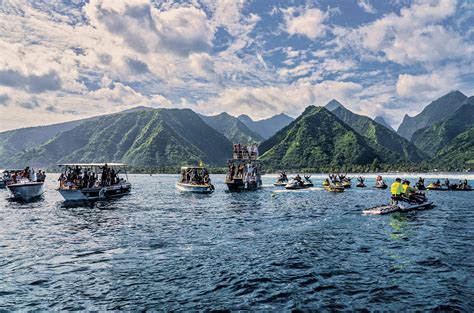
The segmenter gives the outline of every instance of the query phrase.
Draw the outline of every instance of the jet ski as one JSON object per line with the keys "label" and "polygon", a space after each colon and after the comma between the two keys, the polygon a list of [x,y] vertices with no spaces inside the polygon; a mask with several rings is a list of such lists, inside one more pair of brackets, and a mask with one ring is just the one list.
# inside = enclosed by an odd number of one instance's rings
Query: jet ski
{"label": "jet ski", "polygon": [[374,184],[374,188],[381,189],[387,189],[388,187],[388,185],[383,181],[377,181],[375,185]]}
{"label": "jet ski", "polygon": [[405,212],[417,210],[422,210],[429,209],[433,207],[433,202],[415,203],[403,204],[401,202],[385,205],[378,206],[361,211],[363,215],[380,215],[392,213],[397,212]]}
{"label": "jet ski", "polygon": [[349,180],[345,180],[342,182],[342,186],[345,188],[351,188],[351,182]]}
{"label": "jet ski", "polygon": [[326,191],[333,192],[344,192],[345,190],[345,188],[343,186],[339,185],[331,185],[327,186],[324,186],[324,188]]}
{"label": "jet ski", "polygon": [[363,183],[359,183],[355,186],[361,188],[363,188],[367,186]]}
{"label": "jet ski", "polygon": [[309,187],[313,187],[314,185],[311,179],[310,180],[311,175],[303,177],[305,178],[304,182],[304,186]]}
{"label": "jet ski", "polygon": [[288,183],[288,179],[282,179],[280,178],[272,185],[277,186],[286,186]]}
{"label": "jet ski", "polygon": [[305,185],[304,181],[302,184],[302,182],[295,179],[292,179],[289,183],[285,185],[285,189],[292,190],[296,190],[309,188],[311,186]]}

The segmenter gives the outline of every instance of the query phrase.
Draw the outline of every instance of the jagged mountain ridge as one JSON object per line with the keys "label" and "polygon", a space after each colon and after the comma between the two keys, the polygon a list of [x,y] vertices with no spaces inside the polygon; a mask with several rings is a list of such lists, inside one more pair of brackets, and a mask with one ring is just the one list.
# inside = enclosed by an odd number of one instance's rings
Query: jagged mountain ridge
{"label": "jagged mountain ridge", "polygon": [[258,134],[265,139],[268,139],[281,129],[293,121],[293,118],[283,113],[276,115],[266,119],[254,121],[249,116],[245,115],[241,115],[237,118],[244,123],[249,129]]}
{"label": "jagged mountain ridge", "polygon": [[258,134],[249,129],[244,123],[237,118],[224,112],[218,115],[210,116],[200,115],[204,122],[215,129],[222,134],[228,139],[232,142],[237,143],[258,143],[264,140],[264,138]]}
{"label": "jagged mountain ridge", "polygon": [[407,139],[411,140],[413,134],[418,130],[444,120],[447,118],[460,107],[467,98],[464,94],[457,90],[449,93],[433,101],[424,108],[420,113],[413,117],[411,117],[405,114],[404,118],[397,131],[398,134]]}

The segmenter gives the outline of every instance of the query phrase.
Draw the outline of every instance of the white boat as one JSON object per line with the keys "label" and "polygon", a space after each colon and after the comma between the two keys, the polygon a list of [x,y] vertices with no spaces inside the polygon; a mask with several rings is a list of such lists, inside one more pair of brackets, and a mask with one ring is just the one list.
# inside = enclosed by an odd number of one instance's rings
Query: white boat
{"label": "white boat", "polygon": [[44,194],[44,182],[34,182],[27,179],[23,179],[16,183],[11,183],[7,185],[7,187],[11,193],[14,199],[20,199],[25,201],[29,201],[39,197]]}
{"label": "white boat", "polygon": [[[95,181],[90,180],[86,187],[83,182],[83,184],[72,182],[68,182],[66,177],[66,183],[61,183],[60,187],[57,190],[66,201],[86,201],[105,200],[120,197],[130,193],[131,189],[131,185],[128,181],[128,177],[126,171],[124,172],[126,178],[121,178],[117,175],[120,170],[118,170],[116,176],[116,180],[112,182],[104,182],[100,179],[94,180]],[[84,177],[84,171],[88,173],[96,175],[97,178],[101,176],[100,172],[105,168],[109,170],[121,169],[125,169],[127,165],[119,163],[75,163],[73,164],[62,164],[58,165],[65,168],[63,175],[68,171],[73,171],[79,169]]]}
{"label": "white boat", "polygon": [[175,183],[175,186],[179,191],[189,193],[208,194],[214,192],[214,186],[212,185],[206,168],[200,166],[196,167],[188,166],[190,167],[181,167],[181,176],[180,181]]}

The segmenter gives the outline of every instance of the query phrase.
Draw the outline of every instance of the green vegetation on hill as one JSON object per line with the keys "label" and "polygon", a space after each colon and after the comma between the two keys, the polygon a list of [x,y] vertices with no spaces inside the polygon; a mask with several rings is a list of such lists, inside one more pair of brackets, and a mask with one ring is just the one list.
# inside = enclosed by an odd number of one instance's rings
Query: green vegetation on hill
{"label": "green vegetation on hill", "polygon": [[444,120],[459,108],[467,98],[466,96],[459,91],[453,91],[432,102],[422,110],[422,112],[413,117],[405,115],[403,120],[397,131],[399,135],[409,140],[411,140],[413,134],[418,130]]}
{"label": "green vegetation on hill", "polygon": [[204,122],[222,134],[233,143],[258,143],[264,140],[264,138],[258,134],[249,129],[244,123],[237,118],[230,115],[224,112],[218,115],[212,116],[206,116],[200,115]]}
{"label": "green vegetation on hill", "polygon": [[195,113],[188,109],[157,109],[152,111],[146,111],[118,114],[101,117],[93,121],[83,123],[72,129],[61,133],[45,143],[27,151],[17,157],[14,163],[19,165],[28,164],[35,166],[49,166],[62,162],[108,162],[119,161],[138,166],[177,166],[189,164],[196,164],[201,160],[208,164],[222,166],[231,152],[231,143],[221,134],[209,126]]}
{"label": "green vegetation on hill", "polygon": [[373,144],[381,146],[397,154],[400,161],[418,162],[424,159],[424,155],[411,143],[397,134],[397,133],[369,118],[369,117],[356,114],[350,111],[341,105],[339,105],[331,112],[334,114],[345,123],[354,129],[359,134],[370,140]]}
{"label": "green vegetation on hill", "polygon": [[474,126],[474,97],[469,97],[462,106],[447,119],[445,121],[439,122],[425,128],[419,130],[414,133],[412,138],[412,142],[421,149],[433,157],[436,153],[442,149],[456,136]]}
{"label": "green vegetation on hill", "polygon": [[366,139],[324,108],[320,107],[309,106],[301,116],[266,141],[261,144],[260,149],[262,154],[260,158],[269,168],[278,169],[302,169],[306,168],[319,169],[331,167],[340,167],[352,165],[365,165],[380,161],[392,161],[393,156],[388,153],[382,153],[372,146]]}
{"label": "green vegetation on hill", "polygon": [[439,169],[448,170],[456,170],[466,168],[474,168],[474,126],[458,135],[453,139],[443,148],[436,155],[433,160],[433,164],[436,164]]}

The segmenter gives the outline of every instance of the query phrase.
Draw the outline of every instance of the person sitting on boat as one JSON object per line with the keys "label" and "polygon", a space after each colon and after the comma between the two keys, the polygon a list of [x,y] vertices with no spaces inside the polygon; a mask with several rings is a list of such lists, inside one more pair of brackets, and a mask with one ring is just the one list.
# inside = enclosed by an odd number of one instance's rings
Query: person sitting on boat
{"label": "person sitting on boat", "polygon": [[[448,178],[446,178],[444,184],[445,186],[449,187],[450,186],[450,182]],[[439,178],[437,181],[438,185],[442,185],[441,184],[439,180]]]}
{"label": "person sitting on boat", "polygon": [[402,193],[402,188],[401,179],[397,177],[394,183],[392,183],[390,190],[391,190],[391,194],[393,199],[399,199]]}

